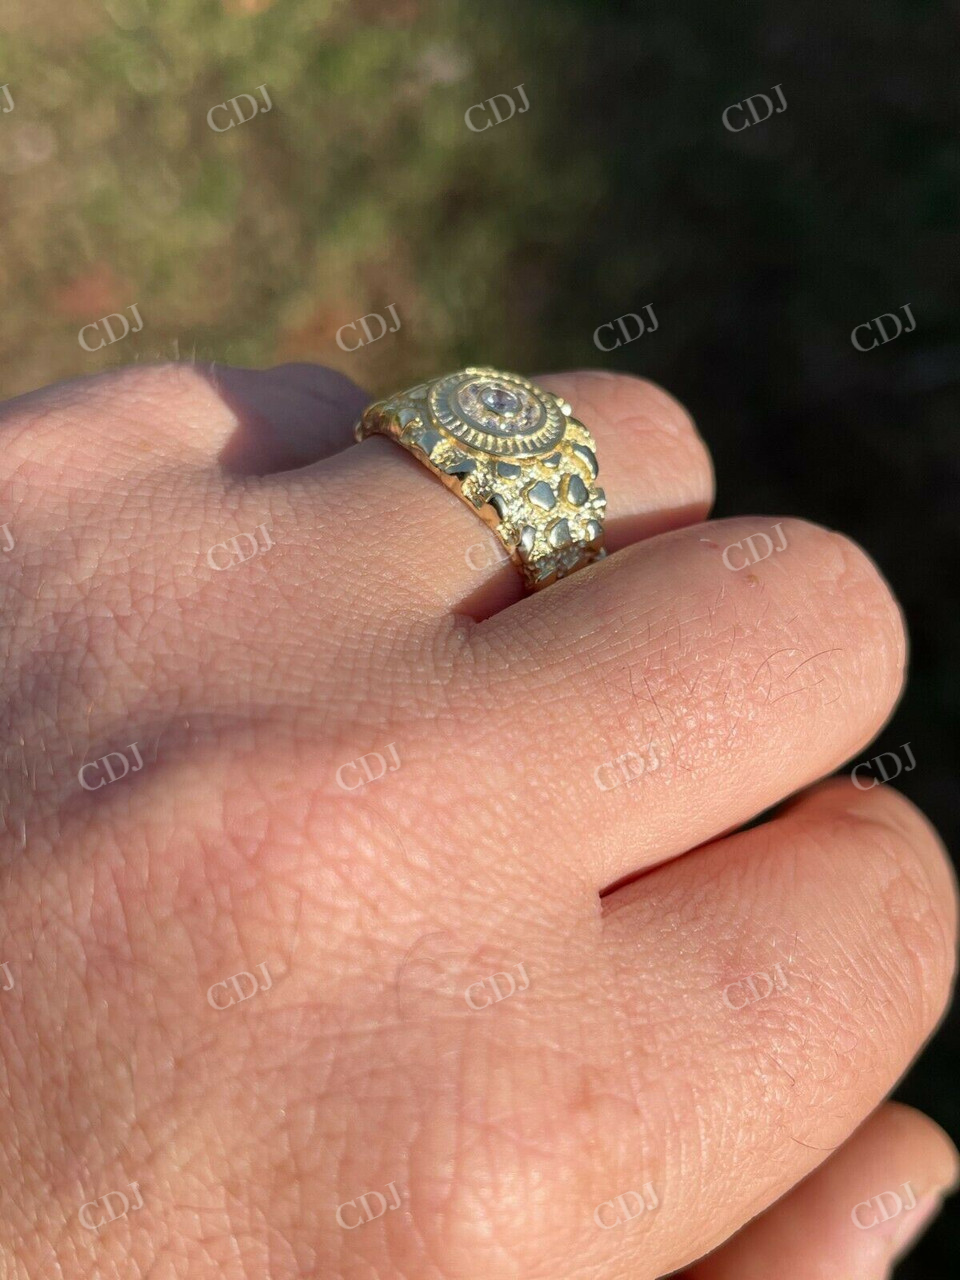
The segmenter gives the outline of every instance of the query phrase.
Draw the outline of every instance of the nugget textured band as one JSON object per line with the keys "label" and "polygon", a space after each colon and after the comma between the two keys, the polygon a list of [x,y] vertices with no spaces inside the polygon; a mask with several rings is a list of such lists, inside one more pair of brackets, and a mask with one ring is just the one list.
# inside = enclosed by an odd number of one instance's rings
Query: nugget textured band
{"label": "nugget textured band", "polygon": [[479,515],[498,536],[530,590],[538,590],[604,556],[603,525],[606,502],[604,491],[596,483],[598,468],[594,438],[565,401],[520,376],[486,367],[470,367],[411,388],[368,407],[354,430],[358,441],[374,433],[389,436],[413,454]]}

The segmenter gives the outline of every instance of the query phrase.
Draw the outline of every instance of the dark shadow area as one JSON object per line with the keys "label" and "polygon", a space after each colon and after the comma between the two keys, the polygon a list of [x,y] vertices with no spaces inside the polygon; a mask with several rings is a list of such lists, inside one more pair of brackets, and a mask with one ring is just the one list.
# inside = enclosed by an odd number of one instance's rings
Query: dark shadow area
{"label": "dark shadow area", "polygon": [[218,459],[223,470],[235,475],[264,475],[306,466],[354,443],[352,429],[370,398],[342,373],[315,365],[301,363],[260,370],[213,364],[206,371],[217,392],[237,416],[237,427]]}
{"label": "dark shadow area", "polygon": [[[589,160],[597,174],[596,195],[573,243],[544,247],[554,302],[534,358],[553,365],[586,363],[595,326],[653,304],[660,327],[602,358],[607,366],[652,377],[686,401],[715,455],[719,517],[754,509],[799,515],[848,532],[872,554],[903,604],[911,643],[910,683],[894,718],[863,759],[910,742],[917,766],[894,782],[932,818],[955,855],[960,842],[958,767],[960,688],[960,500],[960,151],[957,10],[937,2],[713,5],[702,0],[647,5],[571,3],[548,6],[577,36],[563,73],[562,113],[547,142],[557,166]],[[932,1114],[957,1140],[960,1135],[960,1016],[955,1009],[896,1094]],[[897,1273],[903,1280],[956,1273],[960,1252],[955,1211],[948,1210]],[[723,111],[753,95],[767,95],[773,105],[727,113]],[[866,327],[872,318],[891,313],[902,320]],[[526,86],[533,103],[541,86]]]}

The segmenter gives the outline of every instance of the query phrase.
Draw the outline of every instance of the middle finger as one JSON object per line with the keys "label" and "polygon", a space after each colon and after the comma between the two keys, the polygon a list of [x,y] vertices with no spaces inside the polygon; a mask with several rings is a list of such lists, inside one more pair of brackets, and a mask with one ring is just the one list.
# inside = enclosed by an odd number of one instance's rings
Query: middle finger
{"label": "middle finger", "polygon": [[[316,466],[273,480],[284,487],[307,529],[317,529],[318,512],[335,514],[338,527],[338,556],[347,561],[344,577],[364,577],[370,597],[381,611],[421,609],[434,616],[451,610],[484,618],[521,598],[524,588],[500,541],[469,506],[448,490],[423,465],[396,443],[376,435]],[[662,389],[642,379],[597,370],[537,378],[538,384],[567,400],[595,438],[600,469],[597,481],[607,495],[606,546],[609,551],[704,518],[713,499],[713,473],[709,455],[685,409]]]}

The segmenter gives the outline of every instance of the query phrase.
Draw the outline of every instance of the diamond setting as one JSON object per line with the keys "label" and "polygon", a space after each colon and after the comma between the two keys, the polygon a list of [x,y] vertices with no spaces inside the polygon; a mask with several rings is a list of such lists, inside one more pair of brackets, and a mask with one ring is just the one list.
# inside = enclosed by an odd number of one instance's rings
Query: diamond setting
{"label": "diamond setting", "polygon": [[429,391],[429,407],[434,421],[460,441],[480,451],[502,457],[534,455],[552,451],[564,434],[566,420],[555,397],[542,393],[523,377],[485,368],[472,368],[437,381]]}
{"label": "diamond setting", "polygon": [[532,391],[520,386],[510,386],[502,379],[491,380],[473,379],[464,384],[457,393],[454,406],[467,421],[475,423],[494,435],[505,438],[527,433],[542,421],[544,411],[542,403]]}
{"label": "diamond setting", "polygon": [[484,387],[480,392],[480,399],[484,405],[498,415],[513,414],[517,412],[521,406],[520,398],[512,391],[506,388],[501,384],[491,384]]}
{"label": "diamond setting", "polygon": [[597,466],[593,437],[565,401],[516,374],[486,366],[470,367],[416,387],[368,408],[356,430],[358,440],[376,432],[392,436],[421,459],[494,530],[531,590],[537,590],[603,556],[604,491],[596,484]]}

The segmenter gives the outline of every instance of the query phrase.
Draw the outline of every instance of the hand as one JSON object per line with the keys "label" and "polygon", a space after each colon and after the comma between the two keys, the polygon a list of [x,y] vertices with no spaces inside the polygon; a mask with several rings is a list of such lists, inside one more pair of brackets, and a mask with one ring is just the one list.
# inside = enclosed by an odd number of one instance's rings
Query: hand
{"label": "hand", "polygon": [[[595,432],[609,506],[608,559],[529,598],[481,521],[390,440],[351,441],[363,396],[340,376],[301,365],[261,372],[183,366],[142,367],[53,387],[3,406],[0,488],[4,747],[0,1002],[0,1276],[29,1280],[332,1280],[646,1280],[689,1265],[696,1280],[866,1280],[880,1275],[958,1174],[953,1146],[927,1118],[882,1101],[936,1024],[949,994],[955,933],[954,885],[936,834],[892,786],[812,785],[869,744],[897,702],[906,658],[901,614],[874,565],[843,536],[796,520],[753,517],[706,524],[712,467],[686,413],[655,386],[592,372],[544,379]],[[766,533],[774,550],[747,565],[744,539]],[[762,826],[741,825],[788,795],[795,798]]]}

